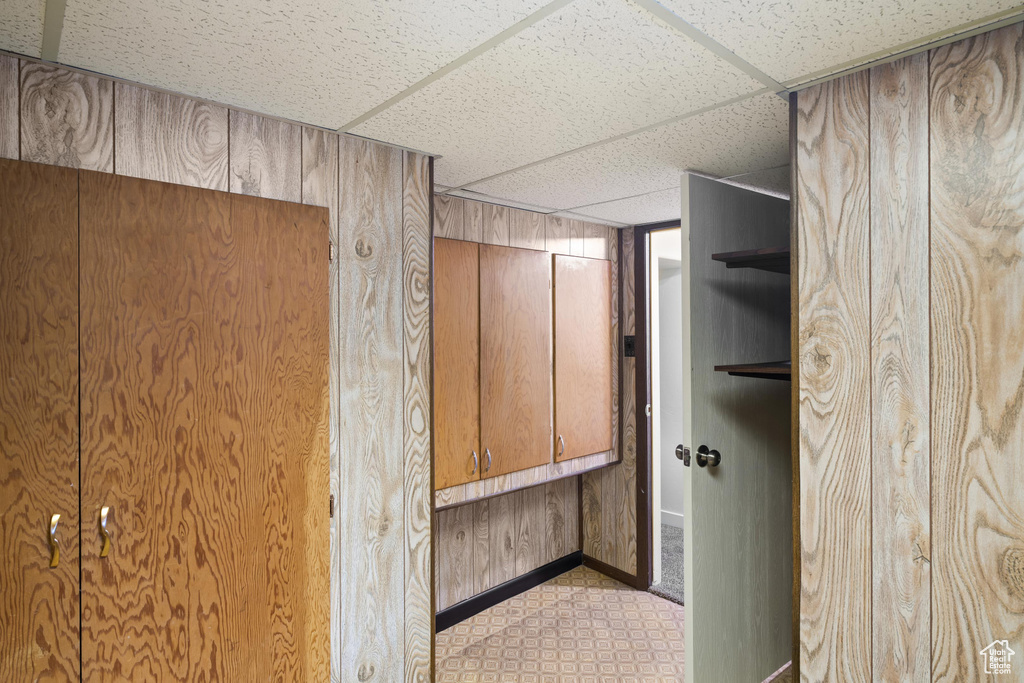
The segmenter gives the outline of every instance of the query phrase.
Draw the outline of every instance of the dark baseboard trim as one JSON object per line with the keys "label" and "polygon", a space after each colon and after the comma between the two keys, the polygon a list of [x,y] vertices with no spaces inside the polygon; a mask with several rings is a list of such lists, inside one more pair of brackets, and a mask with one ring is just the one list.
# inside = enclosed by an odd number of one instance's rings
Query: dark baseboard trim
{"label": "dark baseboard trim", "polygon": [[582,550],[572,553],[492,588],[445,609],[435,614],[435,631],[439,633],[501,602],[524,592],[583,564]]}
{"label": "dark baseboard trim", "polygon": [[583,559],[583,565],[629,586],[637,589],[638,581],[637,577],[617,568],[584,554]]}

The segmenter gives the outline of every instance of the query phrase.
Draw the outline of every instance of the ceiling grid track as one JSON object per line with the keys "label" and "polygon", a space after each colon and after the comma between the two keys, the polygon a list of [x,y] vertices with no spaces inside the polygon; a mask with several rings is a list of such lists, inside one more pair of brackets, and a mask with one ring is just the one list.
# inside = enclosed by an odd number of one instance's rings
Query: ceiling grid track
{"label": "ceiling grid track", "polygon": [[533,25],[571,4],[573,0],[554,0],[517,23],[467,52],[440,69],[432,73],[378,106],[339,128],[337,132],[345,133],[455,70]]}
{"label": "ceiling grid track", "polygon": [[45,7],[42,41],[40,57],[43,61],[57,62],[62,34],[66,7],[66,0],[46,0]]}

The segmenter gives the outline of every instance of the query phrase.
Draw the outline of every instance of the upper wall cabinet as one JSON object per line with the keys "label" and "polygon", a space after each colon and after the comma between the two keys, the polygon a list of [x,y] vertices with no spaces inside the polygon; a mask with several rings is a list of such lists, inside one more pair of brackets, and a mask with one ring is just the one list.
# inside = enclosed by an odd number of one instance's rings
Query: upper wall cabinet
{"label": "upper wall cabinet", "polygon": [[481,409],[481,443],[484,449],[484,476],[494,476],[544,464],[552,460],[551,406],[551,326],[550,257],[546,252],[481,244],[480,249]]}
{"label": "upper wall cabinet", "polygon": [[560,461],[611,450],[613,446],[612,427],[612,387],[611,270],[609,261],[559,255],[554,255],[554,364],[556,461]]}
{"label": "upper wall cabinet", "polygon": [[476,243],[436,238],[434,247],[435,291],[434,311],[435,339],[434,357],[435,369],[435,487],[441,489],[480,478],[480,406],[479,343],[480,339],[479,282],[479,247]]}

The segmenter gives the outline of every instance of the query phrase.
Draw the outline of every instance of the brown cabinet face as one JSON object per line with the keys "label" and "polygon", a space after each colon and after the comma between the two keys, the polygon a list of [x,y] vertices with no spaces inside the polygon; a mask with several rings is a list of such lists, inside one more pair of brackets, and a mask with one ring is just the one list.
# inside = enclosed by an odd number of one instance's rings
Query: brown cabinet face
{"label": "brown cabinet face", "polygon": [[611,378],[612,337],[611,316],[611,270],[609,261],[559,255],[554,255],[554,342],[555,458],[559,461],[612,450],[612,385]]}
{"label": "brown cabinet face", "polygon": [[[328,229],[325,209],[81,171],[81,240],[82,666],[87,680],[327,680],[329,672],[328,556]],[[113,541],[107,557],[101,557],[99,517],[102,506],[111,506],[107,526]]]}
{"label": "brown cabinet face", "polygon": [[[79,615],[78,240],[78,174],[75,170],[0,159],[0,415],[0,545],[4,551],[0,569],[0,681],[79,680]],[[47,535],[53,515],[59,515],[54,534],[59,550],[57,567],[50,567],[54,552]]]}
{"label": "brown cabinet face", "polygon": [[480,457],[480,348],[479,247],[476,243],[437,238],[434,242],[434,283],[435,481],[435,488],[441,489],[479,479],[484,464]]}
{"label": "brown cabinet face", "polygon": [[482,477],[491,477],[548,463],[552,457],[551,416],[551,332],[550,255],[546,252],[489,245],[480,245],[481,411]]}

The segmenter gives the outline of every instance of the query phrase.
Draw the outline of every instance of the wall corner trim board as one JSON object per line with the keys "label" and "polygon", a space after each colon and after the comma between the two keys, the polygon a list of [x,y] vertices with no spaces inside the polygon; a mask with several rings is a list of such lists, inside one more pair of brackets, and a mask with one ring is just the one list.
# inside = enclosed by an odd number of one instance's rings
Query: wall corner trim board
{"label": "wall corner trim board", "polygon": [[1016,342],[1024,328],[1024,175],[1024,24],[1019,23],[808,88],[797,94],[795,174],[799,259],[799,460],[800,520],[799,673],[804,680],[960,681],[985,678],[982,650],[997,639],[1024,653],[1024,487],[1020,487],[1024,422],[1019,398],[1024,392],[1024,346]]}
{"label": "wall corner trim board", "polygon": [[[0,157],[163,182],[324,207],[329,210],[329,238],[335,254],[329,266],[329,408],[330,492],[335,498],[335,517],[330,522],[330,680],[355,680],[373,671],[372,681],[430,680],[433,660],[433,614],[430,579],[433,538],[431,444],[430,280],[433,201],[430,157],[360,139],[62,67],[0,53]],[[371,638],[352,624],[373,624]]]}

